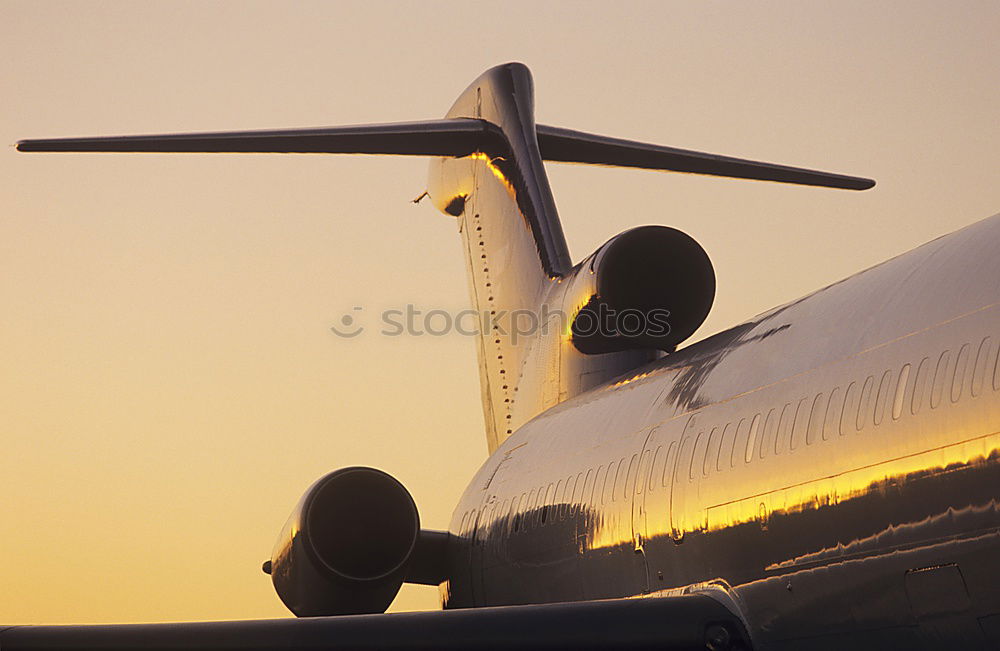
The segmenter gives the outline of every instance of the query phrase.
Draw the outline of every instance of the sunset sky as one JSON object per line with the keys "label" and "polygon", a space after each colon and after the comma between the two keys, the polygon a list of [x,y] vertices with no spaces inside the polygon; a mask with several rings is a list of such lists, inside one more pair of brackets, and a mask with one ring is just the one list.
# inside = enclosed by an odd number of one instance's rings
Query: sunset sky
{"label": "sunset sky", "polygon": [[[19,154],[10,146],[0,151],[0,540],[5,564],[0,589],[0,624],[170,621],[289,616],[260,568],[293,504],[316,478],[343,465],[372,465],[395,475],[414,494],[424,527],[445,529],[457,499],[486,454],[473,339],[377,335],[378,312],[394,308],[462,310],[469,299],[455,221],[412,199],[425,190],[427,162],[419,158],[271,155]],[[274,2],[0,2],[0,136],[8,145],[24,138],[319,126],[439,118],[474,77],[499,62],[522,61],[535,75],[537,122],[642,141],[876,178],[878,186],[863,193],[642,171],[550,164],[547,169],[574,261],[632,225],[662,223],[688,232],[710,253],[719,280],[715,308],[693,341],[1000,211],[1000,2],[624,2]],[[393,609],[437,608],[436,588],[405,586]],[[330,332],[348,312],[370,329],[350,341]]]}

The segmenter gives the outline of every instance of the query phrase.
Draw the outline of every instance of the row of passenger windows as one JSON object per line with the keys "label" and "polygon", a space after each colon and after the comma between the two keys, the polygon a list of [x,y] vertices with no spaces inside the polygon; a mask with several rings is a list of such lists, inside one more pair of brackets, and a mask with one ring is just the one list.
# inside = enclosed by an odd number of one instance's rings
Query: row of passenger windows
{"label": "row of passenger windows", "polygon": [[[688,467],[676,471],[676,481],[691,480],[743,464],[854,432],[860,432],[870,426],[879,427],[889,418],[896,422],[908,412],[915,415],[927,408],[936,409],[946,400],[956,403],[965,395],[980,396],[990,374],[993,390],[1000,390],[999,350],[989,336],[981,341],[974,355],[969,343],[962,346],[954,357],[948,349],[935,359],[924,357],[915,367],[908,363],[899,370],[886,370],[877,378],[871,374],[862,383],[855,382],[754,415],[697,433]],[[577,516],[579,507],[587,508],[629,499],[631,494],[668,486],[674,471],[678,442],[632,455],[521,494],[486,507],[479,528],[497,521],[515,533]],[[475,524],[476,511],[471,511],[461,520],[462,533]],[[686,453],[692,439],[684,439],[680,458],[687,459]]]}
{"label": "row of passenger windows", "polygon": [[[899,370],[889,369],[878,376],[870,375],[862,382],[856,382],[789,403],[732,423],[702,431],[694,438],[693,450],[685,473],[678,470],[678,482],[685,475],[690,480],[736,466],[741,458],[746,463],[796,449],[870,427],[879,427],[889,419],[896,422],[908,412],[915,416],[924,409],[937,409],[945,400],[956,404],[964,395],[979,396],[990,374],[994,390],[1000,390],[1000,367],[997,348],[990,337],[985,337],[975,349],[966,342],[955,355],[948,349],[935,358],[925,357],[915,367],[907,362]],[[672,442],[666,457],[671,458],[674,446]],[[664,486],[670,482],[664,475]]]}
{"label": "row of passenger windows", "polygon": [[[636,489],[641,492],[642,486],[636,486],[640,455],[636,453],[630,458],[624,458],[575,475],[504,500],[501,504],[487,505],[479,529],[508,515],[504,525],[510,527],[510,533],[517,533],[536,527],[576,517],[580,509],[603,504],[627,500]],[[464,532],[473,525],[476,512],[472,511],[463,518],[460,530]],[[645,483],[645,467],[642,471],[640,484]],[[643,457],[648,463],[649,451]]]}

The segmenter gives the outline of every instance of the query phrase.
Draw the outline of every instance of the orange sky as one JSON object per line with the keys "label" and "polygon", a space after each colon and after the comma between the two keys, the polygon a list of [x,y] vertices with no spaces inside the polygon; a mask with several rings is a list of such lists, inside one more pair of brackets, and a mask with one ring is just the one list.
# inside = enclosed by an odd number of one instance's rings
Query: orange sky
{"label": "orange sky", "polygon": [[[365,319],[388,307],[465,308],[468,290],[454,223],[428,205],[408,203],[425,188],[426,162],[412,158],[293,156],[29,155],[0,151],[0,434],[2,441],[0,536],[5,563],[0,623],[102,622],[273,617],[287,615],[259,568],[289,511],[308,484],[329,470],[352,464],[376,465],[398,477],[413,492],[426,527],[445,528],[456,499],[486,454],[472,340],[458,336],[337,339],[328,329],[356,305]],[[669,3],[493,3],[48,3],[0,1],[5,36],[0,42],[0,127],[6,143],[30,137],[315,126],[441,117],[459,92],[485,68],[510,60],[524,61],[535,73],[538,122],[610,135],[873,177],[879,186],[862,193],[579,166],[548,166],[572,254],[579,260],[617,232],[642,223],[665,223],[698,238],[716,265],[719,289],[714,311],[696,339],[999,211],[1000,5],[994,2],[872,4],[867,2]],[[405,587],[393,608],[436,608],[436,589]]]}

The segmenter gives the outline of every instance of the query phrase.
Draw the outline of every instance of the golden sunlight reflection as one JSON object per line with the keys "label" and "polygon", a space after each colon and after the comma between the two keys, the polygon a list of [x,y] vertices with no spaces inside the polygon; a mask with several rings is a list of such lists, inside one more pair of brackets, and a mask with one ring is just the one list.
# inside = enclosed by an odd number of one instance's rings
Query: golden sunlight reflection
{"label": "golden sunlight reflection", "polygon": [[614,383],[608,388],[612,389],[633,383],[634,382],[647,378],[654,374],[654,371],[648,371],[637,374],[625,379],[620,380]]}
{"label": "golden sunlight reflection", "polygon": [[506,159],[502,157],[491,157],[487,154],[482,152],[473,152],[469,158],[483,162],[494,176],[507,190],[511,197],[516,197],[516,189],[501,169],[497,166],[496,161],[505,161]]}
{"label": "golden sunlight reflection", "polygon": [[881,490],[897,483],[904,483],[913,478],[957,471],[968,467],[997,462],[997,454],[1000,450],[1000,432],[958,443],[833,475],[817,480],[789,486],[778,490],[708,507],[700,518],[704,524],[687,528],[687,531],[715,531],[751,522],[760,522],[762,517],[800,512],[838,504]]}
{"label": "golden sunlight reflection", "polygon": [[572,327],[578,315],[596,296],[590,288],[587,288],[578,299],[572,302],[568,317],[565,322],[565,326],[563,329],[563,338],[569,340],[573,337]]}

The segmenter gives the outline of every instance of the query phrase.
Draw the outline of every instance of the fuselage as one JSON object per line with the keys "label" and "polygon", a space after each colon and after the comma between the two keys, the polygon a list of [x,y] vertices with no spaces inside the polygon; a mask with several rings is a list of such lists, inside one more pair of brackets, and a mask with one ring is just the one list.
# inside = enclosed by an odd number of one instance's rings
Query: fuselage
{"label": "fuselage", "polygon": [[968,227],[670,355],[541,413],[515,431],[483,465],[460,500],[449,529],[457,543],[443,597],[446,608],[628,597],[691,589],[713,591],[740,611],[755,642],[770,648],[810,640],[880,645],[890,635],[894,645],[940,640],[980,640],[1000,623],[1000,507],[996,504],[1000,477],[1000,263],[1000,215]]}

